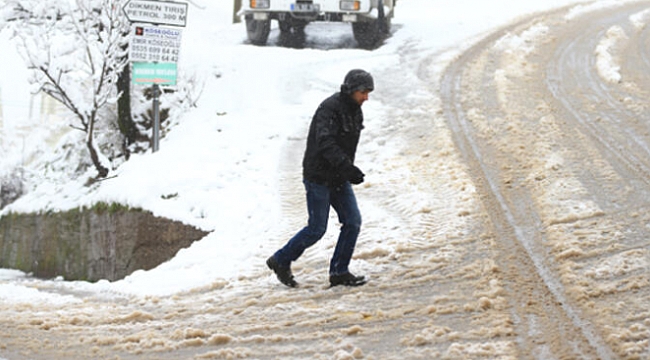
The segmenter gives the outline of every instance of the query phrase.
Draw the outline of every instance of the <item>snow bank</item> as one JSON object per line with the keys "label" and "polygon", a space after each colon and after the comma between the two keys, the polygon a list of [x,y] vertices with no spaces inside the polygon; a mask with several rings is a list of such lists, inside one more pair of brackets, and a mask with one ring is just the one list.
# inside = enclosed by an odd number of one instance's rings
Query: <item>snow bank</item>
{"label": "snow bank", "polygon": [[613,26],[607,30],[605,35],[596,48],[595,52],[596,58],[596,65],[599,75],[608,82],[617,83],[621,81],[621,76],[620,71],[621,67],[620,62],[620,54],[624,47],[628,37],[623,29],[619,26]]}

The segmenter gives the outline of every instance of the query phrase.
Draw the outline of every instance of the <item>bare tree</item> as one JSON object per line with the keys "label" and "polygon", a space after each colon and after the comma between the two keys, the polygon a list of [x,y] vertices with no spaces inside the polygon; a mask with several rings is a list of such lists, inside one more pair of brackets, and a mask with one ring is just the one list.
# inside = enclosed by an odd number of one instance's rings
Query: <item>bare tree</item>
{"label": "bare tree", "polygon": [[101,110],[108,105],[115,103],[119,96],[116,90],[116,82],[128,59],[125,53],[129,23],[122,11],[122,0],[6,0],[4,7],[5,13],[14,16],[4,24],[14,29],[14,34],[21,39],[21,51],[30,69],[34,70],[32,81],[39,89],[60,102],[74,114],[78,122],[71,126],[86,133],[86,146],[93,164],[100,178],[107,177],[109,170],[108,165],[102,162],[103,156],[94,142],[94,134]]}

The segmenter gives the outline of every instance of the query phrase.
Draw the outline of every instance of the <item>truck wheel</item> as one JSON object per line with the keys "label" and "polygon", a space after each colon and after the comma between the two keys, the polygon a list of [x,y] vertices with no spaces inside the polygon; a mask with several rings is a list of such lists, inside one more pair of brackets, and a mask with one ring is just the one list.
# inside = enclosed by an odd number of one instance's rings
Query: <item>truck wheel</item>
{"label": "truck wheel", "polygon": [[251,17],[247,16],[246,19],[246,26],[248,38],[253,44],[258,45],[265,45],[268,39],[270,31],[270,20],[256,20]]}

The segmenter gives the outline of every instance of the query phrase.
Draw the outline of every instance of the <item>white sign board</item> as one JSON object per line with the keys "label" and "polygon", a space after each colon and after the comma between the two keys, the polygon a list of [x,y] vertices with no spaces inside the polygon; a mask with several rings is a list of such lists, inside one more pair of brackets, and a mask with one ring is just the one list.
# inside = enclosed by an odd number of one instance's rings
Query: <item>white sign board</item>
{"label": "white sign board", "polygon": [[129,47],[129,57],[131,62],[164,62],[177,63],[181,45],[182,31],[179,29],[145,25],[132,25],[131,37]]}
{"label": "white sign board", "polygon": [[183,3],[162,1],[144,0],[130,0],[124,5],[123,9],[129,21],[132,22],[149,23],[154,24],[186,27],[188,3]]}

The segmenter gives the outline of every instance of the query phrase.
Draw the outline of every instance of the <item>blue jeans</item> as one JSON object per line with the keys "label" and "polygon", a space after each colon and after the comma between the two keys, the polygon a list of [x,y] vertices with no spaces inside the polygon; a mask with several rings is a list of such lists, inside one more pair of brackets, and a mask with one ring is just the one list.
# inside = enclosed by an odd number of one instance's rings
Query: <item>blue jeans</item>
{"label": "blue jeans", "polygon": [[357,204],[356,198],[349,182],[346,182],[339,187],[333,188],[303,180],[306,191],[307,204],[309,216],[308,225],[291,238],[286,245],[273,255],[281,266],[288,266],[300,257],[307,248],[313,245],[323,237],[327,228],[330,206],[334,208],[338,215],[339,221],[342,225],[336,247],[330,263],[330,275],[340,275],[349,272],[348,268],[361,227],[361,216]]}

